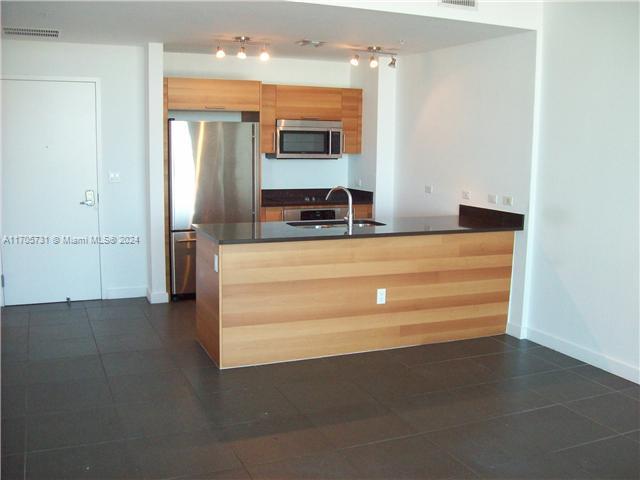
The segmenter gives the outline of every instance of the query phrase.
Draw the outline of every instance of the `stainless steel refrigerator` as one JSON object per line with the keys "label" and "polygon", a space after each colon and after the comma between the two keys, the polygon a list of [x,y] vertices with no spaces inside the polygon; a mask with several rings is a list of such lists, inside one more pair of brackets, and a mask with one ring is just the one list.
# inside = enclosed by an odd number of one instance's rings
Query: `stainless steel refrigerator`
{"label": "stainless steel refrigerator", "polygon": [[259,183],[257,178],[258,146],[258,124],[246,122],[191,121],[170,119],[169,124],[169,134],[171,261],[171,287],[173,296],[195,293],[196,238],[191,226],[195,223],[220,223],[253,222],[257,215],[259,196]]}

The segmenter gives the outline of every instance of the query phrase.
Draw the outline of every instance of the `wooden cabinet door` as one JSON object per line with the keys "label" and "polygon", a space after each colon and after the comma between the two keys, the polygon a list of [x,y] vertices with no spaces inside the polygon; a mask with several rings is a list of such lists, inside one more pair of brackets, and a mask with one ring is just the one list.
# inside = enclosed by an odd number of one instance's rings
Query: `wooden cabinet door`
{"label": "wooden cabinet door", "polygon": [[231,80],[184,78],[168,78],[168,97],[169,109],[178,110],[203,110],[260,111],[260,91],[261,83],[257,81]]}
{"label": "wooden cabinet door", "polygon": [[342,89],[342,115],[344,142],[343,151],[346,153],[361,153],[362,119],[362,89]]}
{"label": "wooden cabinet door", "polygon": [[354,219],[368,219],[373,218],[373,204],[360,204],[358,205],[354,205]]}
{"label": "wooden cabinet door", "polygon": [[283,221],[283,207],[263,207],[261,209],[260,222],[272,222]]}
{"label": "wooden cabinet door", "polygon": [[276,114],[277,119],[308,120],[332,120],[339,121],[342,117],[342,89],[336,88],[329,88],[298,86],[277,85],[277,91]]}
{"label": "wooden cabinet door", "polygon": [[276,130],[275,126],[276,120],[276,85],[269,85],[263,84],[262,88],[260,118],[260,151],[263,153],[275,153],[276,149]]}

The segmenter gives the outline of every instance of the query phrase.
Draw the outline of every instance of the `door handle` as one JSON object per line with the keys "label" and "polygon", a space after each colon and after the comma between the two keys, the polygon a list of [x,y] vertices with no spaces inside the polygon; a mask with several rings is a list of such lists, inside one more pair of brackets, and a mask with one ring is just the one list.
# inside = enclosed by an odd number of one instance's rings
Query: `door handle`
{"label": "door handle", "polygon": [[85,193],[85,200],[80,202],[81,205],[83,205],[91,207],[95,205],[95,192],[92,190],[86,190]]}
{"label": "door handle", "polygon": [[276,134],[274,131],[272,134],[272,150],[275,154],[276,150]]}

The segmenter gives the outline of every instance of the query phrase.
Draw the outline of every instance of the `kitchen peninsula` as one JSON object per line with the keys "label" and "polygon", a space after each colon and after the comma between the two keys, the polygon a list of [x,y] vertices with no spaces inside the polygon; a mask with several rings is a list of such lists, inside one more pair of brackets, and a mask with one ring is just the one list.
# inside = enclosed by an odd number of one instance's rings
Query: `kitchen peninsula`
{"label": "kitchen peninsula", "polygon": [[194,225],[197,235],[197,329],[200,342],[220,368],[236,367],[415,345],[505,333],[509,301],[514,231],[523,229],[524,219],[522,215],[460,205],[459,216],[382,219],[383,225],[354,226],[353,235],[346,235],[346,227],[314,228],[293,226],[284,222],[212,224]]}

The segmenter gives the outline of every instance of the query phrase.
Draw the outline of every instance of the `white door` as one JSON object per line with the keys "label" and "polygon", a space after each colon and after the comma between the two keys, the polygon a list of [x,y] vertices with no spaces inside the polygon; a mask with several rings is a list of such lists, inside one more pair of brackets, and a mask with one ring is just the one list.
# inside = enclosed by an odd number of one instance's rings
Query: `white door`
{"label": "white door", "polygon": [[97,181],[96,87],[93,82],[47,81],[2,79],[2,256],[5,304],[9,305],[93,299],[101,298],[99,245],[93,241],[99,235]]}

